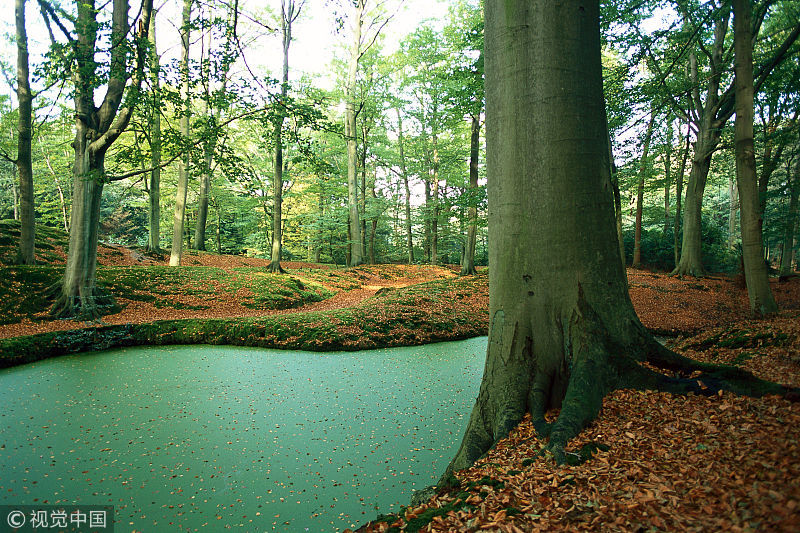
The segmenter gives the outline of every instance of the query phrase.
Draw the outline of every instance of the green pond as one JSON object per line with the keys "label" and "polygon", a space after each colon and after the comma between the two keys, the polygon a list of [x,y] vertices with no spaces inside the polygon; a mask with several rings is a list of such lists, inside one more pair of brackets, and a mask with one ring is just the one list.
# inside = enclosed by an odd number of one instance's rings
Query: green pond
{"label": "green pond", "polygon": [[459,444],[479,388],[487,340],[483,338],[413,347],[356,352],[316,353],[213,346],[140,347],[60,357],[0,371],[0,505],[37,504],[99,504],[115,506],[116,531],[164,532],[169,531],[338,531],[407,505],[413,491],[435,483]]}

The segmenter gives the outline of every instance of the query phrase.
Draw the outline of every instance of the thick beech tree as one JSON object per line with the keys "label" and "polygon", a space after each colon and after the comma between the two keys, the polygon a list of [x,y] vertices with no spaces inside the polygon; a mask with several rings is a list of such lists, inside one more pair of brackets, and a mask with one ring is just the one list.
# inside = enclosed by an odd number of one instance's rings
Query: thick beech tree
{"label": "thick beech tree", "polygon": [[[782,387],[764,383],[739,370],[693,362],[663,348],[640,324],[629,298],[615,230],[600,59],[599,0],[569,0],[557,3],[544,0],[509,0],[486,3],[486,84],[487,164],[489,203],[490,302],[489,345],[482,384],[461,447],[448,468],[448,473],[471,465],[530,412],[538,431],[549,436],[548,451],[562,461],[564,445],[598,414],[604,395],[617,387],[652,388],[675,392],[692,391],[713,393],[721,387],[748,394],[785,391]],[[698,379],[663,376],[639,364],[645,362],[675,371],[703,370]],[[544,415],[549,408],[561,406],[561,413],[552,425],[545,424]]]}
{"label": "thick beech tree", "polygon": [[775,312],[778,308],[770,288],[767,268],[763,258],[762,220],[757,179],[753,131],[754,99],[752,48],[752,8],[750,0],[733,0],[734,22],[735,80],[735,106],[736,110],[735,135],[736,175],[740,201],[740,210],[743,262],[751,312],[756,315],[761,316]]}
{"label": "thick beech tree", "polygon": [[86,318],[96,317],[103,313],[103,309],[113,305],[113,299],[99,290],[96,284],[96,269],[100,202],[104,185],[115,178],[107,174],[104,164],[107,151],[128,125],[140,90],[146,57],[147,37],[153,0],[143,0],[140,8],[134,11],[139,20],[129,20],[129,0],[114,0],[111,4],[111,45],[104,96],[98,108],[96,104],[96,93],[101,86],[104,68],[97,60],[102,45],[99,33],[98,10],[94,0],[81,0],[76,3],[77,14],[73,34],[67,31],[54,9],[48,5],[46,21],[55,20],[70,43],[74,63],[70,69],[74,84],[75,127],[72,205],[68,257],[64,276],[52,313],[56,316],[80,316]]}

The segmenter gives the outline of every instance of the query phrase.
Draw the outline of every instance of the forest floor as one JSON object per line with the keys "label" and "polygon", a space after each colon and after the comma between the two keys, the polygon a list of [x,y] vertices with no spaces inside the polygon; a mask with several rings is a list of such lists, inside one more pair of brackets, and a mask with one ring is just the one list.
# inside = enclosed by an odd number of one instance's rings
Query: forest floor
{"label": "forest floor", "polygon": [[[529,420],[525,420],[473,467],[457,474],[460,486],[417,506],[366,524],[359,531],[722,531],[798,531],[800,522],[800,405],[778,397],[751,398],[725,393],[712,397],[618,390],[607,397],[599,418],[571,443],[575,465],[558,466],[538,455],[544,443],[536,437]],[[375,300],[387,291],[398,293],[421,282],[457,283],[454,270],[446,267],[385,265],[353,269],[292,262],[281,263],[289,273],[280,287],[285,294],[279,301],[256,297],[267,260],[191,252],[183,260],[190,278],[171,278],[164,274],[167,259],[120,247],[101,246],[98,260],[117,289],[126,272],[148,272],[149,283],[128,286],[116,296],[123,311],[103,318],[102,324],[121,324],[180,318],[253,317],[352,308]],[[749,319],[746,292],[738,278],[723,276],[679,279],[644,270],[628,270],[631,298],[643,324],[675,350],[696,359],[742,366],[761,378],[800,387],[800,277],[772,284],[782,310],[777,316],[762,320]],[[101,325],[48,319],[44,308],[14,311],[32,292],[9,261],[0,238],[0,298],[4,302],[0,338]],[[427,285],[409,301],[415,316],[467,315],[485,329],[488,325],[488,278],[483,272],[449,296],[443,285]],[[46,266],[29,268],[41,286],[53,280],[65,255],[57,243],[39,258]],[[187,289],[187,280],[207,270],[216,274],[202,279],[204,288]],[[442,293],[440,304],[431,304],[430,286]],[[349,323],[351,339],[368,333]],[[164,305],[164,299],[182,299],[181,305]],[[407,335],[392,325],[391,335]],[[382,321],[380,311],[371,320]]]}

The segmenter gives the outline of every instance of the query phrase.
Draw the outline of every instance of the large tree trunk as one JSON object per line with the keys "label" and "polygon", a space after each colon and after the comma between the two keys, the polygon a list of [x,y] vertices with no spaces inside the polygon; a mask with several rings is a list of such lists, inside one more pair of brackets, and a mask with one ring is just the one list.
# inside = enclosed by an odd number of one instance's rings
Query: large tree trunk
{"label": "large tree trunk", "polygon": [[595,416],[612,379],[607,349],[613,344],[627,347],[642,331],[629,299],[615,231],[599,56],[598,2],[560,2],[520,0],[486,4],[486,61],[487,171],[489,178],[490,336],[483,381],[462,444],[449,469],[466,468],[519,422],[528,410],[539,424],[548,408],[567,403],[551,435],[551,444],[561,446]]}
{"label": "large tree trunk", "polygon": [[652,137],[653,126],[656,115],[655,110],[652,110],[646,131],[643,143],[643,150],[639,170],[639,178],[637,192],[633,255],[632,268],[641,268],[641,240],[642,222],[643,206],[644,186],[649,167],[648,159],[650,142]]}
{"label": "large tree trunk", "polygon": [[702,204],[705,187],[710,167],[712,154],[719,142],[720,137],[718,131],[702,131],[698,133],[699,137],[695,144],[691,170],[687,185],[685,198],[683,222],[683,233],[680,259],[673,274],[680,275],[701,276],[705,275],[705,270],[702,264],[701,241],[702,231]]}
{"label": "large tree trunk", "polygon": [[155,23],[157,13],[154,9],[150,25],[150,38],[151,42],[150,55],[150,67],[153,105],[151,110],[152,114],[150,127],[151,139],[151,162],[152,170],[150,174],[150,181],[148,190],[149,198],[149,206],[148,210],[149,228],[147,250],[160,253],[160,187],[161,165],[161,120],[160,87],[159,75],[160,71],[160,60],[157,53]]}
{"label": "large tree trunk", "polygon": [[475,196],[478,185],[478,165],[479,147],[480,121],[478,115],[471,115],[471,122],[470,154],[469,169],[469,185],[468,189],[470,196],[470,206],[468,210],[468,215],[469,223],[467,231],[467,237],[460,275],[471,275],[476,273],[474,262],[477,232],[477,209]]}
{"label": "large tree trunk", "polygon": [[17,56],[17,81],[18,117],[18,149],[16,161],[19,180],[20,212],[20,238],[17,259],[17,263],[30,265],[35,263],[35,222],[34,199],[31,145],[32,145],[32,95],[29,82],[29,70],[28,47],[25,14],[25,0],[16,0],[15,8],[16,22]]}
{"label": "large tree trunk", "polygon": [[[468,467],[530,412],[537,430],[550,436],[547,449],[562,461],[564,444],[598,415],[604,394],[616,387],[652,387],[672,391],[700,391],[699,378],[713,394],[723,378],[702,375],[696,379],[667,378],[637,364],[645,360],[661,367],[720,371],[717,367],[691,362],[661,347],[638,321],[629,298],[615,232],[602,90],[598,1],[510,0],[486,3],[486,62],[487,172],[489,176],[490,322],[487,357],[482,384],[461,445],[442,481],[455,470]],[[742,392],[755,379],[743,372],[727,371],[725,385]],[[545,410],[561,405],[560,415],[551,427],[544,422]]]}
{"label": "large tree trunk", "polygon": [[345,122],[345,133],[347,149],[347,173],[349,220],[349,236],[350,250],[348,266],[353,267],[363,264],[363,255],[362,240],[358,205],[357,182],[356,111],[355,106],[358,65],[361,53],[361,37],[364,9],[364,0],[356,0],[354,4],[353,39],[351,46],[346,87]]}
{"label": "large tree trunk", "polygon": [[762,238],[762,221],[757,179],[753,133],[753,100],[754,96],[751,23],[752,11],[750,0],[733,0],[734,22],[734,30],[736,105],[735,133],[736,171],[740,202],[740,211],[743,257],[746,281],[751,311],[755,316],[762,316],[776,312],[778,308],[770,289],[767,267],[764,260],[764,252]]}
{"label": "large tree trunk", "polygon": [[[692,161],[692,167],[687,185],[683,223],[683,234],[680,260],[672,274],[681,275],[701,276],[706,273],[702,263],[701,243],[702,231],[702,202],[712,156],[720,141],[721,130],[730,115],[718,117],[720,106],[719,90],[722,71],[725,67],[723,63],[723,55],[730,14],[730,7],[726,5],[715,14],[714,27],[714,42],[709,53],[710,73],[706,81],[700,79],[697,57],[693,51],[689,55],[689,73],[693,88],[690,94],[690,99],[696,121],[697,134]],[[703,81],[707,82],[705,102],[700,99],[700,88]]]}
{"label": "large tree trunk", "polygon": [[431,193],[432,203],[431,226],[431,264],[435,265],[439,263],[438,250],[439,230],[438,226],[440,213],[439,198],[439,164],[438,141],[438,136],[435,130],[432,137],[433,155],[433,160],[431,182],[432,180]]}
{"label": "large tree trunk", "polygon": [[[111,42],[126,44],[111,47],[109,75],[105,96],[100,106],[95,106],[95,77],[98,64],[94,61],[97,50],[97,12],[93,2],[87,0],[78,4],[76,26],[85,29],[76,36],[74,76],[75,90],[75,123],[72,208],[71,215],[69,247],[64,277],[57,287],[57,297],[51,312],[52,316],[92,319],[116,308],[113,298],[96,286],[96,260],[100,203],[104,183],[111,178],[105,174],[104,161],[106,152],[128,125],[133,112],[133,106],[120,107],[126,94],[131,94],[130,102],[136,101],[142,80],[145,56],[141,43],[147,40],[152,4],[151,0],[143,1],[138,31],[132,32],[128,19],[128,2],[124,0],[113,0]],[[136,66],[132,74],[126,67],[126,62],[130,47],[127,39],[136,38]]]}
{"label": "large tree trunk", "polygon": [[[212,167],[215,144],[214,140],[207,138],[203,141],[203,165],[201,170],[197,208],[197,215],[193,240],[193,249],[202,251],[206,251],[206,234],[212,174]],[[201,75],[207,79],[206,91],[204,95],[203,115],[206,122],[210,122],[213,117],[213,108],[210,102],[210,69],[206,69],[204,74],[201,66]],[[207,31],[207,42],[206,46],[210,55],[212,35],[212,31]]]}
{"label": "large tree trunk", "polygon": [[780,272],[780,276],[788,276],[791,272],[794,247],[794,237],[797,231],[798,209],[798,196],[800,196],[800,151],[798,151],[789,184],[790,188],[790,199],[789,208],[784,229],[784,236],[782,250]]}
{"label": "large tree trunk", "polygon": [[673,229],[673,237],[674,263],[677,268],[680,258],[680,249],[679,240],[680,242],[682,200],[683,186],[687,161],[690,147],[690,139],[691,129],[690,124],[687,124],[687,131],[685,144],[681,159],[681,163],[676,180],[676,205]]}
{"label": "large tree trunk", "polygon": [[188,169],[190,165],[190,150],[188,144],[190,132],[190,107],[189,53],[192,0],[184,0],[181,31],[182,53],[180,69],[182,79],[181,98],[184,108],[180,121],[180,127],[185,145],[186,152],[179,162],[178,169],[178,181],[176,193],[176,201],[173,219],[173,233],[169,266],[177,266],[181,264],[185,218],[185,212],[188,184]]}
{"label": "large tree trunk", "polygon": [[408,257],[408,264],[413,264],[414,260],[413,241],[412,228],[410,191],[409,180],[407,172],[404,150],[404,143],[402,119],[400,114],[399,105],[396,109],[398,121],[398,140],[401,169],[401,174],[404,182],[405,198],[405,214],[406,236],[406,241]]}

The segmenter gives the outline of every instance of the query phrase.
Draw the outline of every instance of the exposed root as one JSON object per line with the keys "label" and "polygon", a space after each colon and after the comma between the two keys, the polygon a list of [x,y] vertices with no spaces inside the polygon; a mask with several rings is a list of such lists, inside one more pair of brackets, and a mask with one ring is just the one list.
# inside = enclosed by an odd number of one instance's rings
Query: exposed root
{"label": "exposed root", "polygon": [[74,319],[87,321],[96,320],[102,316],[118,312],[122,309],[116,302],[111,293],[98,287],[85,290],[84,294],[76,295],[68,295],[64,294],[61,284],[57,283],[48,289],[48,293],[55,296],[55,301],[49,313],[51,317],[61,319]]}
{"label": "exposed root", "polygon": [[281,274],[285,274],[287,272],[281,267],[280,262],[278,262],[272,261],[267,267],[267,271],[271,273]]}
{"label": "exposed root", "polygon": [[466,266],[463,266],[459,274],[461,276],[467,276],[476,275],[477,271],[475,267],[473,266],[469,267],[465,265]]}

